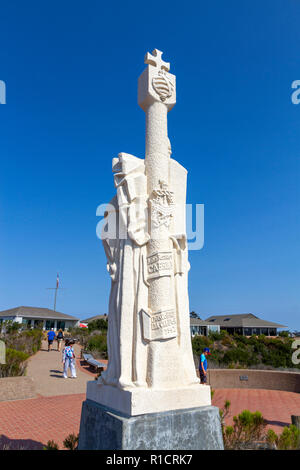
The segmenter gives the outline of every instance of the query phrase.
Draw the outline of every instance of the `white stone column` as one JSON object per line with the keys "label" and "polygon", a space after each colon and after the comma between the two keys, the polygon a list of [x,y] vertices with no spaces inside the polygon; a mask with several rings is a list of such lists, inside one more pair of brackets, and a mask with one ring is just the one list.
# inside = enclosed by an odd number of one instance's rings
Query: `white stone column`
{"label": "white stone column", "polygon": [[[177,362],[174,358],[178,357],[178,343],[177,320],[173,279],[174,271],[173,264],[172,245],[169,228],[172,210],[172,196],[169,190],[170,147],[167,126],[167,113],[176,103],[175,76],[168,73],[169,65],[162,60],[160,51],[154,50],[152,54],[147,54],[145,60],[148,66],[139,79],[139,104],[146,113],[146,143],[145,162],[149,201],[149,219],[150,239],[147,246],[147,264],[149,277],[148,312],[150,329],[156,331],[156,338],[149,338],[148,369],[147,383],[149,387],[158,388],[164,388],[173,387],[180,384],[181,380]],[[167,326],[161,328],[161,332],[157,333],[162,324]],[[167,269],[162,269],[163,265]]]}
{"label": "white stone column", "polygon": [[[169,184],[169,155],[168,148],[167,115],[168,110],[166,105],[162,102],[154,101],[146,110],[146,149],[145,162],[148,185],[148,193],[150,202],[154,191],[160,188],[162,182]],[[176,338],[163,340],[151,341],[149,348],[149,353],[148,360],[149,366],[147,379],[149,387],[163,387],[169,385],[172,366],[172,355],[173,347],[172,342],[176,342]],[[175,307],[174,298],[172,294],[171,281],[171,272],[169,275],[156,277],[148,280],[149,284],[148,306],[151,313],[167,310]],[[149,207],[149,223],[151,238],[148,243],[147,258],[148,259],[158,253],[170,252],[171,246],[168,227],[164,224],[156,228],[153,224],[151,206],[151,201]]]}

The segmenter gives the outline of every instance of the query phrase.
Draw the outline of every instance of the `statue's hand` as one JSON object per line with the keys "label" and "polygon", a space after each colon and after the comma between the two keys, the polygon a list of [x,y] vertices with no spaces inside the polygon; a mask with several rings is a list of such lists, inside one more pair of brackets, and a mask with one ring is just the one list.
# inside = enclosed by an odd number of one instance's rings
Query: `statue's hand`
{"label": "statue's hand", "polygon": [[149,234],[145,232],[143,233],[132,233],[130,230],[128,233],[132,241],[133,240],[138,246],[142,246],[146,244],[147,244],[150,239],[150,238]]}

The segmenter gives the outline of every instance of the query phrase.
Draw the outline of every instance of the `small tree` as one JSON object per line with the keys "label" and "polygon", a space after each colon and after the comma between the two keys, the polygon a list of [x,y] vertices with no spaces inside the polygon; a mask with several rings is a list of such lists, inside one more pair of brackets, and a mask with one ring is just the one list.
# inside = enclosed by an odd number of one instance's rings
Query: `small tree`
{"label": "small tree", "polygon": [[234,422],[233,426],[227,426],[224,430],[223,434],[224,442],[225,449],[239,450],[254,447],[255,443],[261,441],[265,441],[265,431],[266,423],[261,413],[257,411],[253,413],[248,410],[243,410],[238,416],[234,416],[233,420]]}
{"label": "small tree", "polygon": [[279,332],[278,336],[283,337],[289,337],[289,331],[283,331]]}
{"label": "small tree", "polygon": [[295,425],[291,425],[288,427],[284,427],[283,431],[280,436],[276,434],[273,430],[270,429],[268,430],[266,439],[268,443],[276,449],[281,450],[295,450],[300,449],[300,431]]}
{"label": "small tree", "polygon": [[43,450],[59,450],[59,446],[58,445],[55,441],[51,440],[48,441],[46,446],[44,446]]}
{"label": "small tree", "polygon": [[63,444],[66,449],[72,450],[76,450],[78,445],[79,435],[75,435],[73,432],[72,434],[68,435],[66,439],[63,442]]}
{"label": "small tree", "polygon": [[101,318],[88,323],[88,331],[91,332],[95,330],[99,330],[102,332],[106,332],[108,328],[108,321],[104,319]]}
{"label": "small tree", "polygon": [[225,421],[225,419],[228,415],[230,410],[231,402],[228,400],[226,400],[222,409],[219,409],[219,413],[221,422],[221,426],[223,437],[224,440]]}

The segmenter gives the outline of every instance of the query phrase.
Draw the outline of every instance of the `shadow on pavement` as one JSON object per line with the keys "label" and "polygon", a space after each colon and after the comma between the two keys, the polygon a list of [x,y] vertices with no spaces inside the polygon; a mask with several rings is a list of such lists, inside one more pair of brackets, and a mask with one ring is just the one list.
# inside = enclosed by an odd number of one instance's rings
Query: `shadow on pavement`
{"label": "shadow on pavement", "polygon": [[4,435],[0,435],[0,450],[42,450],[45,445],[43,443],[29,439],[11,439]]}
{"label": "shadow on pavement", "polygon": [[97,370],[95,370],[95,368],[85,362],[86,361],[80,360],[79,365],[80,363],[81,368],[85,371],[89,372],[95,375],[97,374]]}
{"label": "shadow on pavement", "polygon": [[269,425],[278,426],[282,427],[289,426],[291,423],[279,421],[273,420],[269,420],[265,419],[266,424]]}

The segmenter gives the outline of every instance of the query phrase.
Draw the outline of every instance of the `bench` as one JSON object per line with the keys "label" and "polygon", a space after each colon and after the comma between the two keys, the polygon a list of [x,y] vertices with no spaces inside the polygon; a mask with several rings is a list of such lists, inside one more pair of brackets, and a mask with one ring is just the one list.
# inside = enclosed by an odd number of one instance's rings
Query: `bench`
{"label": "bench", "polygon": [[95,359],[94,358],[91,354],[87,353],[83,353],[83,357],[84,361],[96,369],[102,369],[107,365],[105,364],[100,362]]}

